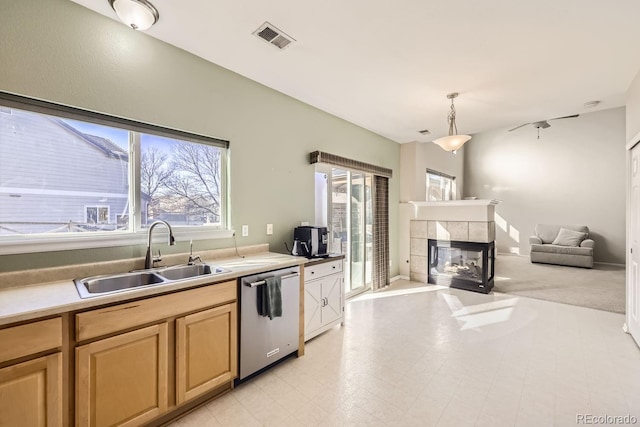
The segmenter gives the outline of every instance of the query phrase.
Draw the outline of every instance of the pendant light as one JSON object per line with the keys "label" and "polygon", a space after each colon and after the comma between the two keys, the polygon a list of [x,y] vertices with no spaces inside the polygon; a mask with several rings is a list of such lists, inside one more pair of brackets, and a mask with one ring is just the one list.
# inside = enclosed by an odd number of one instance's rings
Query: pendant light
{"label": "pendant light", "polygon": [[108,0],[111,6],[123,23],[135,30],[143,31],[148,29],[157,22],[159,18],[159,14],[156,8],[151,3],[146,0]]}
{"label": "pendant light", "polygon": [[463,146],[463,144],[470,140],[472,136],[466,135],[461,135],[457,134],[457,127],[455,122],[456,112],[454,104],[454,99],[460,94],[456,93],[451,93],[446,96],[451,100],[451,110],[448,116],[449,131],[448,136],[436,139],[433,142],[441,147],[443,150],[455,153],[459,149]]}

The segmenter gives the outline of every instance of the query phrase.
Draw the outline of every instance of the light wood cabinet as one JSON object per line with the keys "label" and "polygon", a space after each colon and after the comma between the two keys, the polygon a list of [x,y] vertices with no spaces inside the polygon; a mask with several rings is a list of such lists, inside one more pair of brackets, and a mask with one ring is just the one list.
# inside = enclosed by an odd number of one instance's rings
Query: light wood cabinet
{"label": "light wood cabinet", "polygon": [[62,426],[62,357],[60,352],[51,355],[20,363],[0,369],[0,427],[36,427],[45,426],[49,427]]}
{"label": "light wood cabinet", "polygon": [[200,312],[176,319],[176,363],[177,387],[176,402],[180,404],[206,392],[222,384],[232,381],[237,375],[237,304],[233,303]]}
{"label": "light wood cabinet", "polygon": [[82,345],[76,348],[76,422],[79,427],[125,426],[129,427],[143,425],[171,411],[195,398],[226,384],[230,387],[237,374],[237,281],[228,281],[221,283],[107,307],[76,314],[76,338]]}
{"label": "light wood cabinet", "polygon": [[63,425],[63,360],[61,351],[62,343],[62,319],[58,317],[15,326],[10,326],[0,329],[0,363],[7,365],[0,370],[0,427],[10,427],[19,426],[24,427],[39,426],[55,427]]}
{"label": "light wood cabinet", "polygon": [[166,323],[162,323],[84,345],[76,348],[77,416],[77,424],[81,426],[138,426],[164,413],[168,406],[168,385],[167,381],[168,357],[168,328]]}
{"label": "light wood cabinet", "polygon": [[234,301],[237,299],[236,281],[229,281],[221,283],[131,302],[76,314],[76,341],[82,341],[137,327],[187,313]]}
{"label": "light wood cabinet", "polygon": [[342,269],[343,260],[336,260],[312,266],[305,267],[304,297],[305,341],[310,339],[344,321],[344,281]]}

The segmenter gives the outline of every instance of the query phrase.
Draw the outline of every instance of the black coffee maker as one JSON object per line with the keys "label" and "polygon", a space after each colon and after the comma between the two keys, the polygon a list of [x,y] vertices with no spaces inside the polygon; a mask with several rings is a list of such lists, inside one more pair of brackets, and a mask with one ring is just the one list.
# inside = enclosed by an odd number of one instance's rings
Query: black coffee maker
{"label": "black coffee maker", "polygon": [[304,226],[299,226],[294,229],[294,255],[300,255],[309,258],[324,257],[328,256],[327,249],[328,236],[326,227]]}

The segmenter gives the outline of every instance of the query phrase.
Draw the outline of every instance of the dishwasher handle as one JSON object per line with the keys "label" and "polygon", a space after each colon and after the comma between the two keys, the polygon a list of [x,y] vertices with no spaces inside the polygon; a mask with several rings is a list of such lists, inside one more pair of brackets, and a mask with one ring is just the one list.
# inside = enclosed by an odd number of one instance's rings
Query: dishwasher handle
{"label": "dishwasher handle", "polygon": [[[245,283],[244,286],[252,288],[266,284],[265,280],[261,280],[261,281]],[[290,274],[281,276],[281,279],[286,279],[299,276],[298,272]]]}

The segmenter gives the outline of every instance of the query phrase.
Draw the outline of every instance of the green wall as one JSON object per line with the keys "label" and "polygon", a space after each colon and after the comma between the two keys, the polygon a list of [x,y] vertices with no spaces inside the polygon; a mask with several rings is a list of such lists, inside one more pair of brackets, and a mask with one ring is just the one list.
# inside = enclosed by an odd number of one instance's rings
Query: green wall
{"label": "green wall", "polygon": [[[397,275],[397,212],[399,188],[399,144],[280,93],[170,45],[133,30],[67,0],[1,0],[0,25],[0,90],[145,122],[230,140],[232,225],[238,230],[243,223],[249,225],[250,237],[237,237],[239,245],[269,243],[274,251],[284,252],[283,242],[292,240],[292,229],[302,221],[314,222],[314,167],[308,164],[308,154],[316,149],[393,169],[395,176],[390,182],[390,218],[391,276]],[[0,256],[0,271],[6,271],[143,256],[144,247],[137,246],[89,250]],[[200,250],[233,246],[231,238],[194,243]],[[187,246],[183,242],[172,249],[165,247],[166,253],[186,251]],[[274,224],[274,236],[266,236],[265,227],[268,222]]]}

